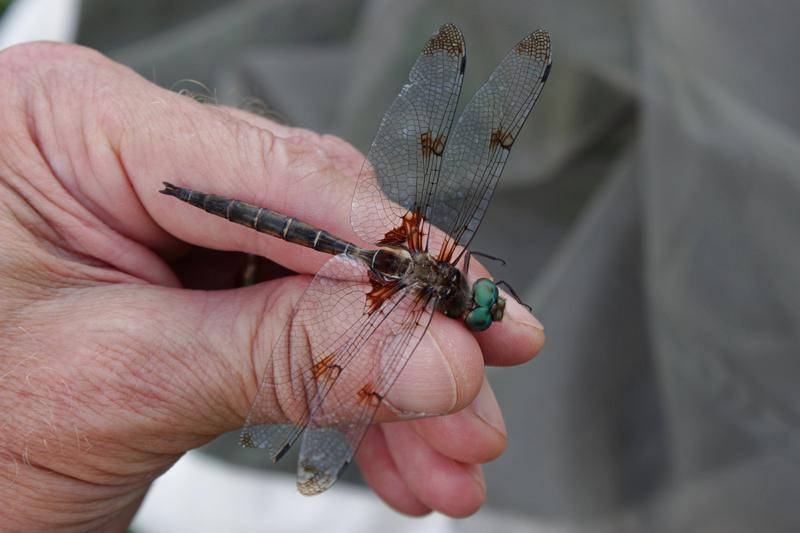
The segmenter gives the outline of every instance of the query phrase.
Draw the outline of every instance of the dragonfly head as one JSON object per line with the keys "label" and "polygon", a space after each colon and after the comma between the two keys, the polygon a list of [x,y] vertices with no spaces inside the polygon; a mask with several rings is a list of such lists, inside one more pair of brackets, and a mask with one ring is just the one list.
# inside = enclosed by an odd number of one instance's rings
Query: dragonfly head
{"label": "dragonfly head", "polygon": [[503,317],[505,305],[505,299],[499,296],[499,292],[496,284],[491,280],[487,278],[480,278],[473,284],[472,293],[472,301],[473,307],[466,315],[464,320],[469,329],[475,331],[481,331],[485,330],[495,321],[500,321]]}
{"label": "dragonfly head", "polygon": [[[437,289],[438,307],[446,317],[463,319],[468,328],[473,331],[482,331],[486,329],[495,321],[500,321],[503,316],[506,300],[499,296],[498,288],[494,281],[486,278],[478,279],[470,289],[466,279],[456,267],[446,262],[434,264],[435,276],[432,283]],[[419,261],[419,265],[425,270],[429,265],[423,261]]]}

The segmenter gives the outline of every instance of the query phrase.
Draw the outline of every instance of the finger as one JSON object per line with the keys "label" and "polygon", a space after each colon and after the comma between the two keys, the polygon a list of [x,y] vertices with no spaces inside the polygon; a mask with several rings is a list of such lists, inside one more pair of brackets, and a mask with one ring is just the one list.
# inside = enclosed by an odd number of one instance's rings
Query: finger
{"label": "finger", "polygon": [[[68,303],[57,315],[72,317],[68,327],[94,333],[75,340],[84,352],[97,344],[116,346],[110,355],[119,354],[134,372],[113,373],[114,389],[130,393],[138,403],[143,397],[160,404],[158,411],[163,417],[148,415],[147,421],[172,434],[176,432],[198,435],[211,435],[240,428],[261,385],[265,368],[286,363],[271,361],[278,337],[284,333],[289,317],[310,281],[309,276],[289,276],[245,288],[214,291],[190,291],[146,285],[97,287],[85,293],[80,301]],[[386,409],[378,419],[391,420],[423,413],[447,413],[469,404],[480,388],[483,365],[474,338],[465,331],[445,334],[448,340],[445,344],[422,343],[415,351],[412,363],[407,366],[409,383],[403,387],[386,395],[405,410]],[[284,423],[289,420],[280,407],[297,393],[291,381],[273,384],[279,400],[263,423]],[[465,363],[456,355],[470,352],[474,354]],[[435,392],[419,394],[423,387]],[[65,330],[54,337],[69,336]],[[98,371],[104,372],[107,366],[101,364]]]}
{"label": "finger", "polygon": [[383,401],[375,419],[379,422],[451,413],[466,407],[479,392],[483,378],[484,366],[482,353],[473,335],[457,321],[448,319],[437,312],[433,317],[431,326]]}
{"label": "finger", "polygon": [[[57,178],[58,190],[44,173],[34,184],[40,190],[65,192],[98,219],[81,220],[82,225],[101,223],[108,229],[169,257],[184,251],[174,235],[187,242],[215,249],[245,251],[268,257],[298,272],[314,272],[324,260],[324,255],[257,234],[159,194],[162,180],[172,180],[181,185],[237,198],[288,213],[351,240],[355,239],[349,224],[349,205],[359,162],[353,162],[354,171],[344,176],[339,169],[354,151],[343,150],[341,141],[309,134],[282,138],[214,108],[159,88],[95,52],[75,46],[37,44],[10,51],[11,64],[17,58],[16,79],[36,79],[38,83],[23,85],[7,108],[24,115],[17,122],[30,125],[31,146],[39,149]],[[95,245],[97,258],[116,266],[123,260],[111,245],[101,251]],[[79,225],[62,225],[61,231]]]}
{"label": "finger", "polygon": [[545,335],[544,330],[536,318],[512,298],[506,297],[506,310],[502,320],[494,322],[488,330],[475,333],[476,338],[483,352],[486,364],[492,366],[509,366],[522,364],[528,361],[538,354],[545,342]]}
{"label": "finger", "polygon": [[406,423],[384,424],[383,429],[389,451],[402,477],[410,489],[421,502],[432,509],[453,517],[464,517],[472,514],[480,508],[485,498],[485,486],[480,466],[460,463],[444,456],[432,448]]}
{"label": "finger", "polygon": [[[290,129],[264,121],[263,128],[232,115],[151,86],[152,94],[140,115],[142,121],[120,126],[119,137],[131,140],[121,146],[120,158],[128,170],[128,177],[141,201],[158,225],[182,240],[206,247],[227,250],[239,250],[264,256],[297,272],[313,273],[328,259],[322,254],[269,236],[256,234],[253,229],[236,225],[158,193],[162,181],[170,181],[182,187],[229,197],[284,213],[358,244],[365,245],[352,230],[349,219],[352,194],[363,156],[340,140],[299,129]],[[141,130],[144,121],[159,128],[146,138],[132,133]],[[151,103],[154,98],[159,98],[162,103],[156,111]],[[155,110],[160,118],[151,115]]]}
{"label": "finger", "polygon": [[429,513],[431,509],[423,504],[408,487],[403,479],[388,450],[387,444],[380,425],[374,425],[368,430],[357,453],[358,464],[366,482],[386,503],[399,512],[414,516],[420,516]]}
{"label": "finger", "polygon": [[434,449],[444,456],[462,463],[478,464],[488,462],[495,459],[505,450],[507,443],[507,434],[502,414],[488,381],[484,380],[480,392],[473,402],[464,409],[453,414],[439,417],[425,418],[410,422],[415,431]]}

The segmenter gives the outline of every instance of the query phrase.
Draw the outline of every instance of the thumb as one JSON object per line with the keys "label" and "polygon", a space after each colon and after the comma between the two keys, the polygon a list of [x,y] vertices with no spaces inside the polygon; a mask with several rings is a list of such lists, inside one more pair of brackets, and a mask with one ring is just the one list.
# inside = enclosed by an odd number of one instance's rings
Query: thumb
{"label": "thumb", "polygon": [[[284,332],[297,303],[312,277],[299,274],[239,289],[219,291],[194,291],[149,285],[121,285],[91,288],[73,308],[68,304],[57,314],[70,317],[68,327],[83,331],[70,353],[82,353],[81,364],[94,360],[83,368],[92,376],[88,382],[105,384],[103,398],[114,398],[104,413],[121,424],[115,429],[129,444],[144,436],[160,435],[188,450],[219,434],[241,427],[259,389],[267,367],[300,367],[302,359],[288,360],[293,354],[273,349]],[[443,414],[461,409],[470,402],[481,383],[484,368],[477,343],[468,335],[462,340],[451,321],[435,318],[443,322],[422,340],[397,383],[389,393],[376,421],[390,421],[426,414]],[[282,409],[289,397],[299,394],[295,382],[269,383],[279,400],[270,412],[261,411],[259,423],[287,423],[292,416]],[[452,354],[458,354],[458,363],[452,361]],[[76,365],[75,359],[65,362],[69,366]]]}

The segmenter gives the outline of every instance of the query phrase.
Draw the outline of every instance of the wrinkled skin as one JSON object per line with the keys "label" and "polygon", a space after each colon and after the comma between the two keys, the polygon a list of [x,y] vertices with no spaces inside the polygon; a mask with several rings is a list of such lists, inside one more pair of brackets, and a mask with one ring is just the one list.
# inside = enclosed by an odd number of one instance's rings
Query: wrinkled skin
{"label": "wrinkled skin", "polygon": [[[202,104],[159,88],[89,49],[66,45],[39,43],[13,47],[0,55],[0,331],[0,529],[122,529],[130,522],[151,482],[185,452],[242,425],[274,341],[304,288],[328,256],[238,227],[156,193],[162,180],[266,205],[358,242],[349,225],[350,196],[363,156],[340,139],[279,125],[237,110]],[[499,456],[507,442],[502,416],[484,376],[484,365],[516,365],[531,359],[545,339],[539,323],[510,300],[505,320],[484,333],[473,335],[462,324],[438,314],[415,356],[386,399],[391,406],[378,413],[383,423],[424,413],[449,415],[373,426],[356,457],[369,486],[393,508],[413,516],[436,510],[457,517],[477,511],[485,497],[480,464]],[[241,254],[210,252],[206,248],[254,253],[297,273],[243,288],[231,288],[242,267]],[[207,291],[182,289],[183,284],[223,290]],[[476,262],[473,276],[487,275]]]}

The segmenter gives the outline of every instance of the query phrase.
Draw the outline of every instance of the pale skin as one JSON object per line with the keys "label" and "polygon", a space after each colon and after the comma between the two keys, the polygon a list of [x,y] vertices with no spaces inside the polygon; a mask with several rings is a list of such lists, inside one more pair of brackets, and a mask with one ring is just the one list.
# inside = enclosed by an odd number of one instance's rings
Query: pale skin
{"label": "pale skin", "polygon": [[[284,212],[358,243],[349,223],[350,198],[364,156],[341,139],[281,125],[243,111],[202,104],[159,88],[95,52],[75,46],[40,43],[13,47],[0,55],[0,379],[0,529],[125,529],[153,480],[189,450],[241,425],[257,391],[262,370],[293,306],[312,277],[329,256],[253,232],[157,193],[165,178],[190,188],[226,195]],[[386,401],[393,407],[379,412],[380,425],[372,426],[356,457],[369,486],[390,506],[412,516],[435,510],[455,517],[472,514],[484,503],[485,489],[480,465],[499,456],[508,442],[502,415],[484,375],[484,365],[510,366],[526,362],[539,351],[545,339],[541,324],[510,298],[505,319],[481,334],[471,334],[463,324],[439,314]],[[257,254],[298,273],[242,288],[207,291],[183,289],[181,279],[213,280],[215,288],[242,266],[226,255],[212,263],[201,253],[185,259],[192,246]],[[479,277],[487,272],[475,261],[469,275]],[[412,419],[417,413],[447,415]]]}

